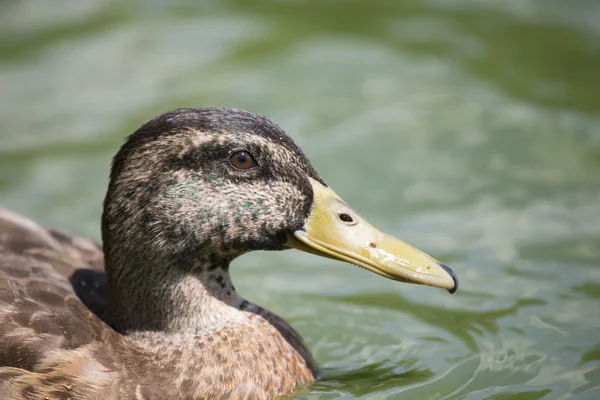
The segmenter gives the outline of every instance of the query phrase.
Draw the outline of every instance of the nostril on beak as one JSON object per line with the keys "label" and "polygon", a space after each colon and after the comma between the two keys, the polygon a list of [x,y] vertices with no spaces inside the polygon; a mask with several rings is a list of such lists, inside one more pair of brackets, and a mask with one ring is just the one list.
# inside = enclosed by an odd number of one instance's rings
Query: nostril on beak
{"label": "nostril on beak", "polygon": [[441,267],[450,275],[453,280],[454,284],[454,286],[452,289],[448,289],[449,293],[451,294],[455,293],[459,286],[458,280],[454,272],[447,266],[443,264],[440,264]]}
{"label": "nostril on beak", "polygon": [[345,213],[342,213],[338,215],[338,218],[342,221],[346,223],[353,223],[354,221],[354,220],[350,215]]}

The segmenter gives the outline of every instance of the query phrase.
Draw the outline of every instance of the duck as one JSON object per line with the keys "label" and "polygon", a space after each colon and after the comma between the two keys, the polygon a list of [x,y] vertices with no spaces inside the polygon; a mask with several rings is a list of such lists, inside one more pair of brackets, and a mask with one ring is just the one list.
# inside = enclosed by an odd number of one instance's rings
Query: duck
{"label": "duck", "polygon": [[455,272],[428,255],[375,227],[340,198],[323,180],[302,151],[280,127],[266,117],[235,108],[185,108],[166,113],[148,121],[127,138],[113,159],[101,221],[102,247],[88,239],[40,225],[6,209],[0,209],[0,390],[7,399],[269,399],[292,394],[314,382],[319,376],[318,366],[299,334],[279,316],[243,298],[236,290],[228,271],[233,260],[250,251],[295,249],[353,264],[392,280],[443,288],[452,293],[459,287]]}

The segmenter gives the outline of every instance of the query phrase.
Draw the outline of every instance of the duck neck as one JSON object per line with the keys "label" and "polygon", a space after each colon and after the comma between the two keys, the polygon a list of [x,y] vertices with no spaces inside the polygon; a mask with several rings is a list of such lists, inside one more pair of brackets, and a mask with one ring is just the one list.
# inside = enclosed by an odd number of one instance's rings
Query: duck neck
{"label": "duck neck", "polygon": [[106,268],[112,272],[109,277],[110,283],[109,318],[117,330],[127,333],[157,331],[168,333],[185,333],[198,334],[215,331],[242,321],[245,315],[238,309],[244,300],[237,293],[231,281],[228,268],[231,260],[214,258],[210,261],[199,262],[191,267],[187,266],[183,267],[175,262],[168,261],[147,263],[143,265],[128,265],[124,268]]}

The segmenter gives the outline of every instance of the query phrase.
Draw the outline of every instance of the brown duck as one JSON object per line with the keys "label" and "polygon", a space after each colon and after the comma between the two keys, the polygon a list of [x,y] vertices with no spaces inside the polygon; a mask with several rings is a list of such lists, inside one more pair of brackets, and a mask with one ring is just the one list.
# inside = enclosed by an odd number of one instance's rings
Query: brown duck
{"label": "brown duck", "polygon": [[180,109],[152,119],[130,136],[114,158],[102,219],[103,251],[88,240],[44,228],[20,216],[0,210],[0,397],[12,399],[266,399],[293,393],[296,387],[312,384],[318,375],[317,365],[298,334],[282,318],[240,297],[231,281],[228,268],[232,260],[249,251],[293,248],[355,264],[390,279],[456,290],[458,281],[450,269],[423,253],[373,227],[342,200],[325,183],[302,152],[281,128],[266,118],[240,109]]}

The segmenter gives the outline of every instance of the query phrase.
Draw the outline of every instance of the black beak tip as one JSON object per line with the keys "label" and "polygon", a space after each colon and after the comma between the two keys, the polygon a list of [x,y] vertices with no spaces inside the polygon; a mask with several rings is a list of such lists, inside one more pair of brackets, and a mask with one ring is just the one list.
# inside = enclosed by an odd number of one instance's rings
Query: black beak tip
{"label": "black beak tip", "polygon": [[458,280],[454,272],[447,266],[443,264],[440,264],[440,265],[452,278],[454,283],[454,287],[452,289],[448,289],[449,293],[452,294],[456,292],[459,286]]}

